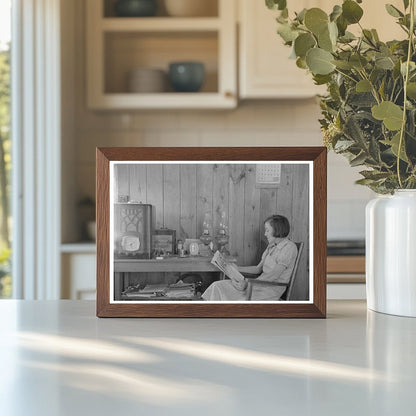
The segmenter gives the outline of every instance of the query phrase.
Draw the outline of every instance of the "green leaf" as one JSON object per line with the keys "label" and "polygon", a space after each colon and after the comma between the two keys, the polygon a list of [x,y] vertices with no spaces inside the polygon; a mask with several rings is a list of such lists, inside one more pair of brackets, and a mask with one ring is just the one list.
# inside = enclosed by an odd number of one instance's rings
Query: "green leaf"
{"label": "green leaf", "polygon": [[338,31],[341,37],[345,35],[348,24],[348,23],[345,18],[342,15],[337,18],[336,22],[338,30]]}
{"label": "green leaf", "polygon": [[316,85],[321,85],[329,83],[331,80],[331,76],[329,75],[323,75],[315,74],[313,77],[313,79]]}
{"label": "green leaf", "polygon": [[333,52],[334,50],[334,45],[331,39],[329,31],[329,30],[328,26],[327,29],[319,34],[318,37],[318,44],[320,48],[325,50],[329,52]]}
{"label": "green leaf", "polygon": [[382,120],[387,129],[394,131],[401,129],[403,115],[403,111],[400,106],[397,105],[390,101],[384,101],[379,104],[372,107],[372,116],[378,120]]}
{"label": "green leaf", "polygon": [[[405,76],[406,74],[406,62],[402,62],[404,63],[401,63],[400,69],[402,76]],[[416,70],[416,65],[415,63],[411,61],[409,64],[409,73],[411,73]]]}
{"label": "green leaf", "polygon": [[303,9],[302,10],[302,11],[296,14],[296,18],[299,22],[303,23],[304,21],[305,16],[307,9],[305,8]]}
{"label": "green leaf", "polygon": [[338,18],[338,17],[342,15],[342,7],[338,5],[334,5],[332,13],[329,16],[331,22],[335,22]]}
{"label": "green leaf", "polygon": [[286,0],[265,0],[265,3],[268,8],[272,10],[282,10],[286,8],[287,4]]}
{"label": "green leaf", "polygon": [[365,161],[367,157],[365,153],[363,152],[354,158],[350,160],[350,165],[351,167],[355,167],[363,164]]}
{"label": "green leaf", "polygon": [[371,31],[366,29],[363,29],[362,33],[363,33],[364,40],[371,45],[374,45],[375,41],[373,38],[373,35]]}
{"label": "green leaf", "polygon": [[380,41],[379,38],[378,34],[376,29],[371,29],[371,31],[373,38],[376,42],[379,42]]}
{"label": "green leaf", "polygon": [[364,79],[363,79],[356,84],[356,91],[359,92],[371,92],[371,84],[368,80]]}
{"label": "green leaf", "polygon": [[316,44],[316,42],[314,38],[311,34],[307,33],[301,33],[295,40],[294,45],[294,49],[297,57],[305,57],[309,49],[313,48]]}
{"label": "green leaf", "polygon": [[403,0],[403,2],[405,10],[409,7],[409,0]]}
{"label": "green leaf", "polygon": [[[392,140],[389,143],[389,144],[394,155],[397,157],[399,153],[400,133],[399,131],[397,134],[393,136]],[[405,149],[405,142],[403,138],[401,149],[400,147],[400,154],[399,158],[404,161],[408,163],[408,160]]]}
{"label": "green leaf", "polygon": [[310,71],[315,75],[316,74],[325,75],[331,73],[335,69],[335,65],[332,63],[333,55],[329,52],[323,50],[319,48],[313,48],[308,51],[306,55],[306,62]]}
{"label": "green leaf", "polygon": [[382,172],[374,170],[370,170],[368,171],[364,171],[358,172],[367,179],[377,180],[384,179],[390,176],[392,174],[389,172]]}
{"label": "green leaf", "polygon": [[339,60],[333,60],[332,63],[338,68],[344,70],[350,70],[352,67],[351,63],[347,61]]}
{"label": "green leaf", "polygon": [[356,144],[358,145],[359,149],[363,149],[366,145],[366,140],[362,128],[361,129],[362,122],[361,118],[356,115],[351,115],[346,121],[344,125],[344,133],[348,139],[352,140]]}
{"label": "green leaf", "polygon": [[343,152],[350,148],[350,147],[354,145],[354,142],[349,140],[338,140],[335,145],[334,147],[334,151],[339,152]]}
{"label": "green leaf", "polygon": [[378,54],[380,55],[376,57],[375,62],[376,67],[386,70],[393,70],[394,68],[395,63],[392,58],[392,57],[381,56],[381,54]]}
{"label": "green leaf", "polygon": [[[356,39],[356,36],[350,32],[349,31],[345,31],[344,35],[338,38],[338,41],[342,43],[348,43]],[[339,27],[337,24],[337,28],[339,32]]]}
{"label": "green leaf", "polygon": [[407,96],[408,98],[416,100],[416,82],[411,82],[407,84]]}
{"label": "green leaf", "polygon": [[309,30],[316,35],[318,35],[326,30],[327,30],[328,16],[322,9],[318,8],[312,8],[307,10],[305,14],[304,23]]}
{"label": "green leaf", "polygon": [[394,6],[390,4],[386,4],[385,7],[388,13],[392,16],[397,18],[402,17],[405,15],[398,9]]}
{"label": "green leaf", "polygon": [[278,33],[286,43],[289,43],[295,40],[298,35],[298,32],[292,29],[292,27],[288,24],[280,24],[277,31]]}
{"label": "green leaf", "polygon": [[358,54],[353,54],[355,55],[352,55],[349,61],[353,67],[359,70],[362,70],[368,63],[366,59],[362,56]]}
{"label": "green leaf", "polygon": [[338,34],[338,28],[336,24],[337,23],[331,22],[328,25],[329,34],[331,41],[335,48],[337,42]]}
{"label": "green leaf", "polygon": [[301,68],[302,69],[308,69],[305,58],[301,57],[299,57],[296,59],[296,63],[297,67]]}
{"label": "green leaf", "polygon": [[349,24],[353,24],[359,22],[363,14],[363,9],[354,1],[350,0],[346,0],[342,5],[342,9],[343,11],[342,15]]}

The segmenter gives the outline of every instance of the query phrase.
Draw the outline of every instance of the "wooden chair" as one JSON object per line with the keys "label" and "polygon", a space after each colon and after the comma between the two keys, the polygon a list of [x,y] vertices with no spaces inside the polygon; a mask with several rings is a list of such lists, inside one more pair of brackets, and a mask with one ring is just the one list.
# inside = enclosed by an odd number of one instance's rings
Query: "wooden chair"
{"label": "wooden chair", "polygon": [[256,275],[245,273],[241,273],[247,278],[248,284],[246,291],[246,300],[251,300],[253,288],[256,285],[265,287],[286,286],[287,288],[280,298],[275,300],[291,300],[292,293],[295,280],[297,272],[299,261],[303,250],[304,244],[303,242],[295,242],[298,250],[293,270],[289,280],[290,281],[286,283],[263,281],[259,280],[255,278]]}

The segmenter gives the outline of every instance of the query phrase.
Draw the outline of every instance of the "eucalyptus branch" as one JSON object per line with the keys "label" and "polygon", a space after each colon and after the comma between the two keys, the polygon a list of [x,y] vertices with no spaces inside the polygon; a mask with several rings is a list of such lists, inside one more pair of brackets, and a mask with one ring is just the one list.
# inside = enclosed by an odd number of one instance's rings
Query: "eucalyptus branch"
{"label": "eucalyptus branch", "polygon": [[356,79],[352,77],[347,74],[343,73],[342,71],[337,68],[335,68],[335,71],[342,75],[351,80],[355,83],[357,83],[357,80]]}
{"label": "eucalyptus branch", "polygon": [[406,64],[406,71],[404,77],[404,84],[403,89],[404,93],[402,122],[399,141],[397,159],[397,174],[400,187],[403,188],[400,170],[400,158],[404,139],[404,135],[406,124],[407,97],[407,85],[409,77],[409,71],[412,53],[413,46],[414,28],[414,0],[410,0],[409,4],[410,8],[410,26],[409,31],[408,50]]}
{"label": "eucalyptus branch", "polygon": [[391,101],[396,102],[394,101],[393,101],[394,91],[396,87],[397,82],[398,81],[394,80],[392,89],[389,99]]}
{"label": "eucalyptus branch", "polygon": [[362,66],[362,71],[360,71],[360,73],[361,77],[367,81],[370,85],[372,94],[378,104],[380,104],[381,101],[377,91],[374,85],[369,78],[364,68]]}

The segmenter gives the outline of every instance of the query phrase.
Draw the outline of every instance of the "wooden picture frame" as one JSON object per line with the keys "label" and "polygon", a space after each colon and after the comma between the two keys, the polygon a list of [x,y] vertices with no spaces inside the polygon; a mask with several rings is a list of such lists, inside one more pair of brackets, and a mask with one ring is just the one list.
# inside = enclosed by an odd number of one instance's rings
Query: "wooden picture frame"
{"label": "wooden picture frame", "polygon": [[[134,148],[96,148],[97,248],[97,316],[102,317],[291,318],[326,318],[326,214],[327,210],[326,181],[327,150],[323,147],[215,147],[163,148],[138,147]],[[240,267],[258,264],[263,277],[255,279],[246,278],[239,289],[238,299],[216,299],[212,287],[236,287],[233,280],[221,282],[216,280],[224,277],[208,258],[187,258],[187,254],[168,261],[147,258],[148,235],[158,228],[176,229],[176,239],[197,239],[207,231],[202,229],[203,210],[213,216],[211,250],[220,249],[227,259]],[[255,187],[255,165],[281,163],[282,172],[279,189]],[[294,280],[289,276],[296,275],[295,284],[277,283],[285,286],[282,298],[276,299],[256,293],[273,293],[261,288],[268,272],[274,274],[276,264],[288,274],[287,283]],[[127,195],[139,214],[128,210],[120,231],[115,230],[114,214],[119,195]],[[290,234],[279,234],[275,225],[266,237],[270,244],[264,241],[264,228],[272,224],[268,218],[273,214],[280,214],[286,217],[291,225]],[[176,284],[193,287],[193,297],[170,295]],[[179,283],[167,283],[168,291],[155,292],[145,297],[151,288],[171,281],[179,273]],[[290,261],[272,256],[271,252],[282,252],[285,245],[291,249]],[[261,259],[262,252],[274,259],[268,269]],[[155,213],[150,222],[143,223],[141,219],[149,214],[148,204]],[[117,243],[118,251],[122,250],[126,258],[115,259],[114,254]],[[207,284],[208,290],[197,293],[195,284]],[[298,248],[293,255],[291,238]],[[198,283],[196,276],[210,276],[203,279]],[[219,236],[227,234],[226,244]]]}

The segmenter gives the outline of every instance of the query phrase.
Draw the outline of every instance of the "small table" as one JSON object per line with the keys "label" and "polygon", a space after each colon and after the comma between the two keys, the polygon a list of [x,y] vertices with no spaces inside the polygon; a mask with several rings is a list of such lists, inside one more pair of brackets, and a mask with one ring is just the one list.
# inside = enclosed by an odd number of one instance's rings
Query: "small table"
{"label": "small table", "polygon": [[[220,273],[217,267],[211,264],[211,257],[194,256],[182,257],[174,256],[162,259],[150,259],[146,260],[138,259],[114,259],[114,272],[115,276],[114,285],[114,293],[116,299],[120,299],[122,291],[129,285],[128,280],[127,273],[165,272],[171,273],[180,272],[211,272]],[[165,300],[178,300],[176,299],[162,299]]]}

